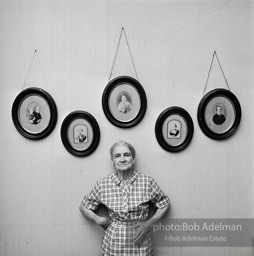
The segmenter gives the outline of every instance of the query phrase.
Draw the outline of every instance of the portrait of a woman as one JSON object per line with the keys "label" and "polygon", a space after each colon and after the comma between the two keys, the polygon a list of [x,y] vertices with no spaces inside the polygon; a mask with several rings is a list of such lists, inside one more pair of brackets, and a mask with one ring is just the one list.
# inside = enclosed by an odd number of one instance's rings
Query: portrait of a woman
{"label": "portrait of a woman", "polygon": [[[98,225],[102,227],[105,231],[100,256],[119,255],[141,255],[150,256],[154,255],[152,246],[151,237],[149,232],[155,223],[164,216],[170,207],[170,202],[169,198],[160,188],[153,178],[135,170],[136,153],[134,147],[130,144],[123,141],[119,141],[110,147],[110,153],[112,164],[114,168],[114,172],[99,180],[88,194],[84,198],[80,206],[80,210],[84,216],[92,220]],[[94,212],[100,204],[105,205],[109,213],[109,218],[100,216]],[[155,214],[149,218],[149,202],[155,206],[156,210]]]}

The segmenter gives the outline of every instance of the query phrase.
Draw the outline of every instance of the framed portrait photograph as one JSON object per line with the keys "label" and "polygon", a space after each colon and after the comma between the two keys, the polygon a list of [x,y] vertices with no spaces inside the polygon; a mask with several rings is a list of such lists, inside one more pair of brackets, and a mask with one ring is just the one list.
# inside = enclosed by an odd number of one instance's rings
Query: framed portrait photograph
{"label": "framed portrait photograph", "polygon": [[125,76],[120,76],[110,81],[107,85],[103,93],[102,100],[102,104],[103,110],[107,118],[112,124],[121,128],[127,128],[132,127],[139,123],[145,115],[147,104],[147,100],[145,92],[141,84],[135,79],[131,77]]}
{"label": "framed portrait photograph", "polygon": [[13,122],[16,128],[20,134],[29,139],[38,140],[46,137],[52,132],[55,127],[57,120],[57,108],[55,103],[53,99],[49,93],[42,89],[33,87],[21,91],[15,99],[12,106],[12,116]]}
{"label": "framed portrait photograph", "polygon": [[188,112],[184,108],[173,106],[175,107],[170,107],[166,109],[161,113],[157,119],[155,126],[155,132],[157,140],[161,147],[167,151],[172,152],[177,152],[181,151],[187,147],[191,141],[193,136],[194,128],[192,119]]}
{"label": "framed portrait photograph", "polygon": [[231,91],[224,89],[214,89],[206,94],[199,103],[197,115],[199,125],[201,129],[205,135],[212,139],[218,140],[222,140],[232,136],[237,129],[240,123],[241,119],[241,107],[239,102],[237,98]]}
{"label": "framed portrait photograph", "polygon": [[90,114],[84,111],[74,111],[67,116],[64,120],[61,127],[61,137],[63,144],[67,151],[75,156],[82,157],[86,156],[90,154],[95,151],[99,143],[100,137],[100,131],[99,126],[95,118]]}

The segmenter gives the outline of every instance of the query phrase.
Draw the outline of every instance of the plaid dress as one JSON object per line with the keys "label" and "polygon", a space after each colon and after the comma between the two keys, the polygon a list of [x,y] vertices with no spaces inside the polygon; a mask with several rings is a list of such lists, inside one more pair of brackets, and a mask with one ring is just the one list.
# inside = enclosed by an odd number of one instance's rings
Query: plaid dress
{"label": "plaid dress", "polygon": [[85,207],[92,210],[96,210],[100,204],[104,204],[108,209],[112,222],[105,232],[100,256],[125,256],[135,255],[152,256],[153,252],[152,248],[151,237],[149,232],[140,244],[136,245],[133,242],[138,223],[144,222],[148,219],[149,211],[149,202],[151,202],[158,208],[163,208],[171,203],[169,199],[152,178],[141,173],[134,171],[131,177],[127,181],[124,186],[116,173],[110,174],[97,182],[89,194],[84,197],[82,204]]}

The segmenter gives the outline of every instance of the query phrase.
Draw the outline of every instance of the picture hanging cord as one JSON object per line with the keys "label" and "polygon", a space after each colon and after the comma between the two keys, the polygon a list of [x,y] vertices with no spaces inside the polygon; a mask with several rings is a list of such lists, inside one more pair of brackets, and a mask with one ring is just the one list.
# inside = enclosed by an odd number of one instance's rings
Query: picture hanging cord
{"label": "picture hanging cord", "polygon": [[36,55],[40,68],[43,78],[44,82],[46,87],[48,88],[45,77],[42,67],[38,54],[36,49],[35,49],[30,65],[28,71],[26,75],[25,80],[23,84],[22,90],[24,89],[27,81],[28,75],[30,74],[32,66],[35,56]]}
{"label": "picture hanging cord", "polygon": [[221,70],[226,83],[229,90],[230,92],[231,90],[228,83],[223,70],[217,55],[216,51],[214,51],[212,59],[209,70],[208,75],[205,86],[203,94],[203,97],[207,88],[208,82],[210,75],[211,70],[212,68],[214,57],[216,56],[217,61]]}
{"label": "picture hanging cord", "polygon": [[138,81],[138,77],[137,72],[135,67],[134,62],[130,49],[129,45],[125,31],[125,30],[122,26],[121,31],[118,43],[116,52],[115,54],[113,63],[112,68],[110,74],[109,81],[110,81],[113,71],[115,64],[116,59],[118,52],[119,48],[122,35],[124,33],[125,38],[128,48],[132,62],[136,76],[136,77]]}

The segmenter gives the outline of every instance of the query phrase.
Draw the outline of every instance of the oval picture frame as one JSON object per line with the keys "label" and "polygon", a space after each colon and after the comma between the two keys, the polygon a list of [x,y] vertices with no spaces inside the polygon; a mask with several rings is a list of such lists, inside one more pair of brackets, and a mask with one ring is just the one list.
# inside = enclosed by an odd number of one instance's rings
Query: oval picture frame
{"label": "oval picture frame", "polygon": [[131,77],[127,76],[119,76],[110,81],[105,88],[102,97],[102,104],[103,110],[108,120],[114,125],[121,128],[128,128],[132,127],[136,125],[141,121],[145,114],[147,106],[147,100],[145,91],[141,84],[135,79]]}
{"label": "oval picture frame", "polygon": [[204,134],[210,138],[216,140],[223,140],[228,138],[233,135],[236,131],[240,123],[241,119],[241,107],[239,102],[236,96],[230,91],[226,89],[218,88],[205,94],[201,100],[198,107],[197,116],[199,125]]}
{"label": "oval picture frame", "polygon": [[12,106],[12,119],[15,126],[19,133],[23,136],[29,139],[33,140],[37,140],[42,139],[46,137],[54,130],[57,120],[57,108],[54,100],[49,93],[44,90],[40,88],[34,87],[30,87],[20,92],[15,99]]}
{"label": "oval picture frame", "polygon": [[75,156],[82,157],[87,156],[94,152],[98,145],[100,140],[100,129],[98,124],[95,118],[89,113],[85,111],[74,111],[67,115],[64,120],[61,127],[61,136],[62,142],[64,146],[68,152]]}
{"label": "oval picture frame", "polygon": [[194,127],[192,119],[188,112],[182,108],[177,106],[173,106],[166,109],[159,115],[156,121],[155,128],[156,139],[161,147],[165,150],[172,153],[179,152],[185,149],[190,143],[193,137]]}

